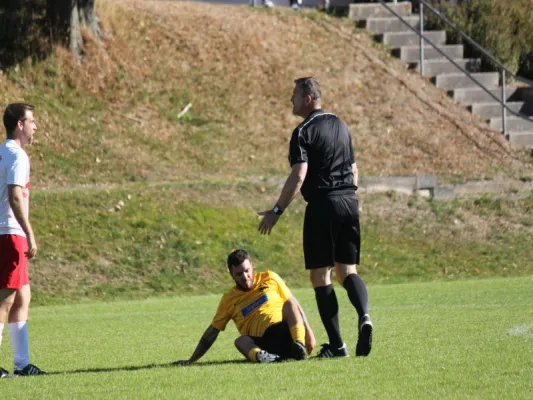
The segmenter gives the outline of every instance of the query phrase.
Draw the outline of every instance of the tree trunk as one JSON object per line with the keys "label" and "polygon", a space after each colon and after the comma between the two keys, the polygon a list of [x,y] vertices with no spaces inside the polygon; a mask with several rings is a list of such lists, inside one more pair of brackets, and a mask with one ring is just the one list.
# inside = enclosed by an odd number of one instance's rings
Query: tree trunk
{"label": "tree trunk", "polygon": [[47,18],[51,28],[52,39],[56,42],[63,43],[78,58],[82,56],[83,48],[83,38],[81,32],[81,27],[85,25],[96,39],[100,38],[99,22],[95,10],[95,0],[47,0]]}
{"label": "tree trunk", "polygon": [[69,48],[72,53],[80,60],[83,52],[83,38],[81,32],[81,27],[86,27],[97,41],[101,38],[98,18],[95,12],[95,0],[0,0],[0,70],[15,66],[28,57],[42,59],[49,55],[55,43],[59,43]]}

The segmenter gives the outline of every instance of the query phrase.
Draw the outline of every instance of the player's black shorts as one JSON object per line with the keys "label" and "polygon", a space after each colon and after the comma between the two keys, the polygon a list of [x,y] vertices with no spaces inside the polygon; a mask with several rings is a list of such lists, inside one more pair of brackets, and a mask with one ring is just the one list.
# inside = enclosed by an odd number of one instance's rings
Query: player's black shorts
{"label": "player's black shorts", "polygon": [[331,266],[337,262],[345,264],[359,264],[360,258],[360,244],[361,240],[358,207],[358,201],[354,194],[332,192],[326,196],[311,200],[308,204],[305,213],[303,236],[303,241],[305,264],[305,269],[314,269]]}
{"label": "player's black shorts", "polygon": [[255,344],[263,350],[266,350],[267,352],[279,355],[281,359],[289,358],[292,344],[293,341],[288,324],[284,321],[272,325],[267,329],[262,337],[251,337]]}

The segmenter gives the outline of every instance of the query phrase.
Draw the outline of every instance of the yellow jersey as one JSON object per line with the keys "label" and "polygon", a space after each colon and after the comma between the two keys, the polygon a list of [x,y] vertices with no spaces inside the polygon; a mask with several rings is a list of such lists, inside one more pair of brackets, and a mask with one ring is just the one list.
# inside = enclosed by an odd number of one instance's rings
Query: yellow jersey
{"label": "yellow jersey", "polygon": [[271,271],[254,273],[253,282],[253,286],[248,292],[235,287],[223,296],[220,301],[216,314],[212,322],[212,326],[220,331],[224,330],[229,320],[233,320],[240,334],[243,335],[261,337],[269,326],[282,321],[282,309],[285,302],[293,295],[283,280],[275,273]]}

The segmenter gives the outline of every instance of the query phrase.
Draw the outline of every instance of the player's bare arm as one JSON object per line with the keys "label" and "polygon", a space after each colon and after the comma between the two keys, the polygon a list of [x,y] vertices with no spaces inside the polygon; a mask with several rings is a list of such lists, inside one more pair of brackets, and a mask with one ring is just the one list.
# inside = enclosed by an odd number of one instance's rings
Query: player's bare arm
{"label": "player's bare arm", "polygon": [[186,360],[181,360],[174,363],[180,365],[188,365],[193,363],[201,358],[211,347],[216,340],[220,331],[211,325],[206,329],[191,357]]}
{"label": "player's bare arm", "polygon": [[8,192],[9,204],[17,221],[26,235],[28,243],[28,250],[26,254],[30,259],[36,255],[37,251],[37,246],[32,228],[26,213],[22,187],[17,185],[8,185]]}
{"label": "player's bare arm", "polygon": [[299,192],[307,174],[307,163],[300,163],[293,166],[280,195],[276,203],[277,211],[273,209],[257,213],[263,217],[263,218],[259,225],[258,229],[261,234],[270,234],[272,229],[277,222],[281,214],[289,205]]}

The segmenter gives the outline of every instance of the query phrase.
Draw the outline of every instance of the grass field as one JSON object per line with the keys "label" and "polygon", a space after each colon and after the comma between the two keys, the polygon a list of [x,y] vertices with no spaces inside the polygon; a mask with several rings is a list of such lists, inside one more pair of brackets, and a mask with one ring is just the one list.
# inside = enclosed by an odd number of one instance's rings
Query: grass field
{"label": "grass field", "polygon": [[[114,189],[47,192],[35,192],[32,196],[32,218],[40,250],[30,267],[35,304],[41,305],[91,299],[142,298],[150,296],[220,293],[226,285],[225,257],[234,248],[245,248],[250,252],[258,268],[271,268],[283,275],[291,287],[308,287],[308,279],[301,269],[303,265],[302,234],[304,203],[300,198],[291,205],[269,237],[257,233],[257,211],[271,208],[279,189],[277,185],[265,183],[199,183],[156,185],[136,184]],[[394,194],[361,194],[362,256],[360,271],[371,284],[477,278],[525,276],[533,275],[533,255],[531,251],[533,196],[533,192],[518,196],[508,193],[503,196],[486,196],[442,202]]]}
{"label": "grass field", "polygon": [[[355,336],[354,314],[342,289],[337,286],[344,338],[350,347],[352,358],[339,360],[312,360],[269,365],[244,363],[232,343],[237,334],[232,324],[221,335],[211,350],[195,366],[173,367],[168,363],[189,357],[205,328],[209,325],[219,299],[218,295],[147,299],[139,301],[34,307],[30,324],[30,341],[33,362],[52,373],[45,377],[6,379],[1,382],[2,398],[25,399],[139,398],[192,399],[237,399],[246,397],[261,399],[315,398],[320,399],[347,398],[404,399],[531,399],[533,394],[533,302],[531,295],[533,277],[468,281],[368,286],[375,328],[374,348],[369,358],[353,358]],[[320,322],[311,289],[299,289],[294,292],[306,310],[320,343],[327,340]],[[9,339],[5,338],[0,358],[0,365],[10,366],[11,355]]]}

